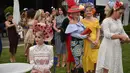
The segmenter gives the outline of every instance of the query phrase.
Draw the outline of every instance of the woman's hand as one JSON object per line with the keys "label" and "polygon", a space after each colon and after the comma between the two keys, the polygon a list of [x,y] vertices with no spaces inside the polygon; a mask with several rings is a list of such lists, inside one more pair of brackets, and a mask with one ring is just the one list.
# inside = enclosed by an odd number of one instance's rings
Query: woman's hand
{"label": "woman's hand", "polygon": [[59,32],[61,32],[60,28],[57,32],[61,33]]}
{"label": "woman's hand", "polygon": [[99,41],[97,40],[92,43],[96,46],[97,44],[98,46]]}
{"label": "woman's hand", "polygon": [[129,38],[124,42],[126,43],[130,43],[130,38]]}
{"label": "woman's hand", "polygon": [[128,37],[124,35],[120,35],[119,38],[122,42],[126,42],[129,38]]}

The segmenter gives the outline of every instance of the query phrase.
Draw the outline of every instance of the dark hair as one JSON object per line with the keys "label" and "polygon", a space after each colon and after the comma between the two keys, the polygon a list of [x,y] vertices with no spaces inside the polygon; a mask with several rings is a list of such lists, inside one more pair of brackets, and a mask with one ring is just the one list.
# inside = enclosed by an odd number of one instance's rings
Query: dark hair
{"label": "dark hair", "polygon": [[125,6],[123,5],[119,8],[115,10],[118,11],[121,9],[125,10]]}
{"label": "dark hair", "polygon": [[35,14],[35,10],[33,9],[29,9],[27,12],[27,18],[29,18],[33,19]]}
{"label": "dark hair", "polygon": [[113,9],[111,10],[109,15],[107,16],[110,17],[113,13],[114,11],[118,11],[122,9],[125,10],[125,6],[123,4],[121,7],[115,10]]}
{"label": "dark hair", "polygon": [[60,7],[63,12],[63,15],[66,16],[67,16],[67,12],[65,8],[63,7],[64,6]]}

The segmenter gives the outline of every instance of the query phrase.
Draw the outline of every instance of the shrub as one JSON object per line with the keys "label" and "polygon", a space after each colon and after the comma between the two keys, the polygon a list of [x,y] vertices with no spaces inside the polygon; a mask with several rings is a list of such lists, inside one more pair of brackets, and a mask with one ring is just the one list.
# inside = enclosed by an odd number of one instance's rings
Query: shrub
{"label": "shrub", "polygon": [[10,6],[6,8],[5,7],[4,14],[6,14],[7,12],[11,12],[9,13],[13,14],[13,8],[14,7]]}

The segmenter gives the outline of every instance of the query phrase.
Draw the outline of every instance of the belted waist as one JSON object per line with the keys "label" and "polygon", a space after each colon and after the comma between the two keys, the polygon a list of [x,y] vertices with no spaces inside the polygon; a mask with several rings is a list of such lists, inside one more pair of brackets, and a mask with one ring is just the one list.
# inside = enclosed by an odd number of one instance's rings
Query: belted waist
{"label": "belted waist", "polygon": [[84,39],[80,39],[78,38],[72,37],[72,41],[82,41]]}

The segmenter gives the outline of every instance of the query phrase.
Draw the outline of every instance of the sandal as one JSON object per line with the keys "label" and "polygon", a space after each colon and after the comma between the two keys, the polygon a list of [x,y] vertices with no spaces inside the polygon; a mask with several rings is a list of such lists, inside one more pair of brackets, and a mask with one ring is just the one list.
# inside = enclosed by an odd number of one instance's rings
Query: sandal
{"label": "sandal", "polygon": [[10,58],[10,62],[12,63],[16,62],[15,59]]}
{"label": "sandal", "polygon": [[65,61],[62,62],[62,67],[65,67],[66,65]]}

